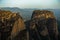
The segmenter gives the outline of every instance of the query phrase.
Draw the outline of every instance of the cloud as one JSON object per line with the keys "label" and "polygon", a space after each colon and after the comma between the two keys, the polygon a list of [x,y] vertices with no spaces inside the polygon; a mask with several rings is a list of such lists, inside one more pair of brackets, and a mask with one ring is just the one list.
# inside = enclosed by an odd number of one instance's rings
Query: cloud
{"label": "cloud", "polygon": [[58,0],[4,0],[0,5],[0,7],[14,7],[27,8],[60,8],[60,6]]}

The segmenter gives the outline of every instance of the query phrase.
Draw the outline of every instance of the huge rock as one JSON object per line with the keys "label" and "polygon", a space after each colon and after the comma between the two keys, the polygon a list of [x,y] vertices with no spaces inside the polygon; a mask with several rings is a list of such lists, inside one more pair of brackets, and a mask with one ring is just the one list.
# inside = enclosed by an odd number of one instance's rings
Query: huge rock
{"label": "huge rock", "polygon": [[9,11],[1,10],[0,11],[0,33],[1,35],[0,36],[1,40],[13,40],[13,38],[15,38],[19,33],[21,31],[25,30],[25,26],[24,21],[21,16],[17,13],[13,13]]}
{"label": "huge rock", "polygon": [[46,10],[37,10],[33,11],[33,13],[31,19],[32,20],[30,24],[30,29],[36,29],[34,30],[38,33],[38,37],[42,39],[43,40],[58,40],[58,29],[56,19],[53,12]]}

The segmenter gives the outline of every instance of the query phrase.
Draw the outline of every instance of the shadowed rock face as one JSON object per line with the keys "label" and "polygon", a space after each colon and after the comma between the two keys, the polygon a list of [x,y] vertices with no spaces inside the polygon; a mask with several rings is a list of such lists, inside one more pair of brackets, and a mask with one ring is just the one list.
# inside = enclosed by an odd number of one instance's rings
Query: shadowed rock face
{"label": "shadowed rock face", "polygon": [[25,25],[23,20],[21,16],[19,14],[15,13],[13,13],[9,11],[0,10],[0,35],[1,33],[0,38],[2,40],[11,40],[9,39],[13,40],[11,39],[15,38],[15,35],[16,37],[18,33],[19,35],[19,32],[25,29]]}
{"label": "shadowed rock face", "polygon": [[58,40],[58,28],[57,30],[58,26],[57,28],[57,23],[54,15],[53,12],[45,10],[37,10],[33,11],[33,13],[31,19],[32,20],[30,24],[30,29],[32,29],[32,28],[36,31],[37,31],[38,34],[42,40]]}

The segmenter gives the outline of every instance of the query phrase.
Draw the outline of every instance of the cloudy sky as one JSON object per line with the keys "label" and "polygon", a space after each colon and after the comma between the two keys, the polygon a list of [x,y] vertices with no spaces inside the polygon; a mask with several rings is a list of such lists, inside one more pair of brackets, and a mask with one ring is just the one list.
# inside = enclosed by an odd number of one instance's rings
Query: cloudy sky
{"label": "cloudy sky", "polygon": [[60,9],[60,0],[0,0],[0,7],[13,7],[26,8],[51,8],[56,9]]}

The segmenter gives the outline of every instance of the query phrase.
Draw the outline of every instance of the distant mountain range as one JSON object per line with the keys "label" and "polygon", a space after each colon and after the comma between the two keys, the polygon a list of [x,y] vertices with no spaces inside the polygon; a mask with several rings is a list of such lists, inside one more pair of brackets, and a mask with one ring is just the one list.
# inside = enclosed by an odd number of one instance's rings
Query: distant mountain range
{"label": "distant mountain range", "polygon": [[58,21],[59,19],[60,21],[60,9],[22,9],[15,7],[2,7],[4,8],[0,8],[2,10],[10,11],[20,13],[20,14],[23,18],[25,20],[30,20],[31,16],[32,16],[32,12],[35,10],[48,10],[53,11]]}

